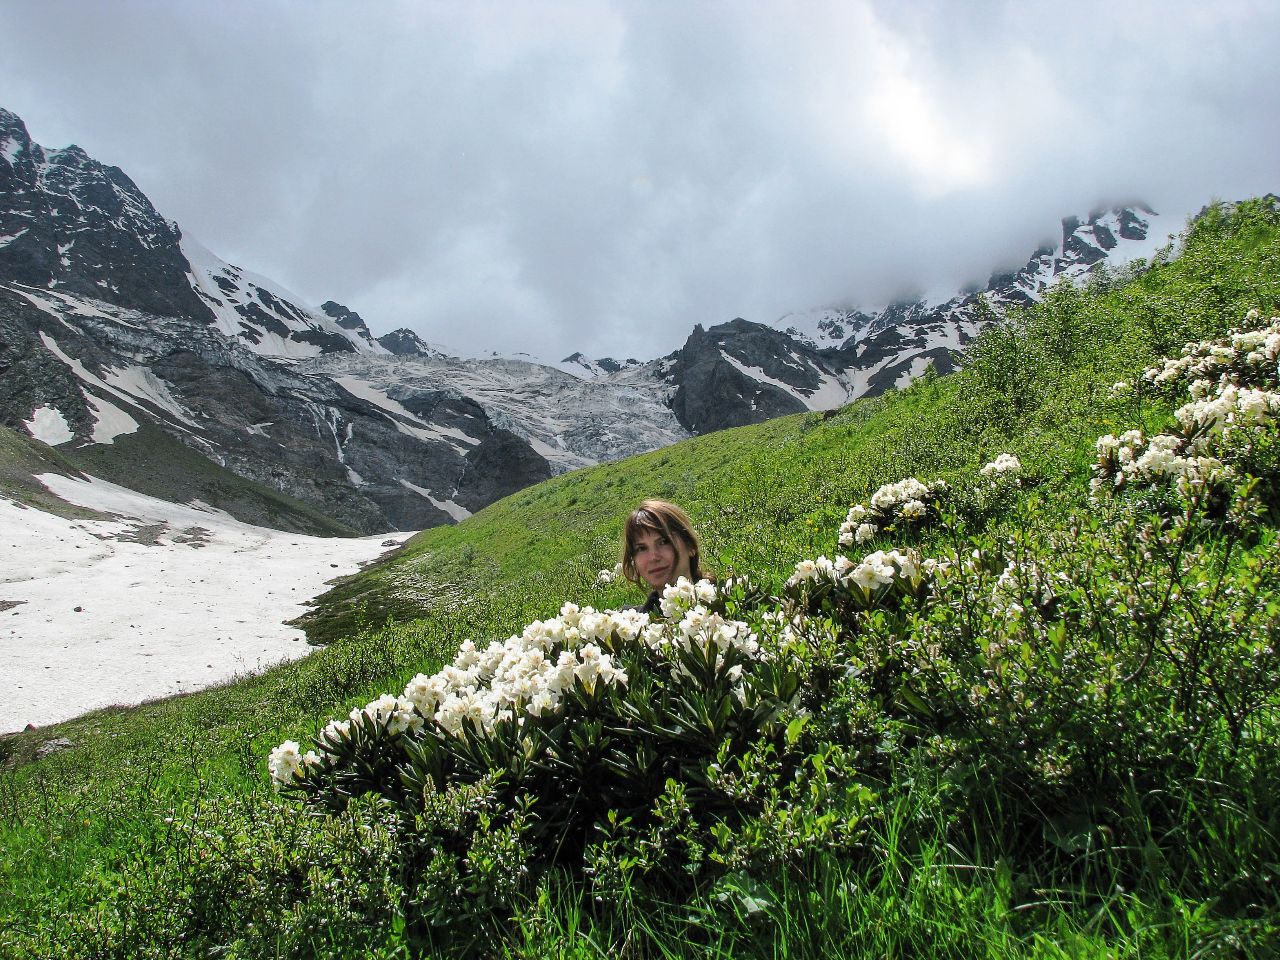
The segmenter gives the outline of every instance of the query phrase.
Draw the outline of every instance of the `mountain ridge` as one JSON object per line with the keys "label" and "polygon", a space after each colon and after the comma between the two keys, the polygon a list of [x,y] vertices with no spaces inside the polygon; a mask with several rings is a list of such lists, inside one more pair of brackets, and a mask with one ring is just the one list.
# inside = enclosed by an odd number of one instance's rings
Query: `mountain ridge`
{"label": "mountain ridge", "polygon": [[[122,170],[99,163],[78,147],[50,151],[32,142],[20,117],[0,110],[0,422],[58,447],[105,446],[149,423],[220,467],[298,499],[358,532],[411,529],[460,520],[496,499],[547,476],[665,446],[688,436],[807,410],[826,410],[906,384],[930,366],[944,374],[983,325],[974,291],[938,304],[899,302],[874,311],[835,307],[786,315],[769,325],[738,318],[719,324],[696,323],[682,347],[653,361],[598,359],[574,353],[557,362],[494,353],[458,358],[405,327],[375,339],[362,315],[332,299],[312,308],[279,284],[221,259],[160,214]],[[1135,205],[1064,219],[1060,244],[1038,249],[1021,269],[992,276],[981,295],[999,309],[1033,302],[1054,279],[1078,277],[1152,237],[1153,212]],[[128,484],[130,467],[120,466],[110,478]],[[111,472],[111,456],[98,456],[101,467]]]}

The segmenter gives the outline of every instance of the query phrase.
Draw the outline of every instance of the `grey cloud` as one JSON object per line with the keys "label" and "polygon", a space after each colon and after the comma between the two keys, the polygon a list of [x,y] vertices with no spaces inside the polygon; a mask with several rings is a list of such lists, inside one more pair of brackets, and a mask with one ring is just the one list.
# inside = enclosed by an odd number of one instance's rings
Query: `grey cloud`
{"label": "grey cloud", "polygon": [[1163,210],[1191,212],[1207,201],[1276,189],[1280,76],[1268,46],[1280,22],[1273,4],[827,3],[540,3],[416,4],[162,3],[49,0],[0,8],[0,77],[5,105],[23,115],[37,139],[53,147],[73,141],[131,173],[160,209],[222,256],[279,281],[313,303],[336,298],[362,313],[378,333],[402,325],[459,349],[520,349],[554,359],[573,350],[649,357],[676,347],[694,322],[713,323],[741,315],[757,321],[840,299],[874,306],[908,290],[953,288],[1023,259],[1068,214],[1139,197]]}

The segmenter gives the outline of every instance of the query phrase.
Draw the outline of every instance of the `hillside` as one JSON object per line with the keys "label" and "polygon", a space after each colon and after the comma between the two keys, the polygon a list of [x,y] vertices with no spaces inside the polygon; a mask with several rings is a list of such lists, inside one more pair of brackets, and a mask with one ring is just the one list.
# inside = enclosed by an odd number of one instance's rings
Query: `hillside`
{"label": "hillside", "polygon": [[[1110,623],[1114,650],[1166,618],[1205,616],[1216,636],[1254,637],[1276,617],[1274,486],[1227,527],[1187,528],[1195,565],[1258,603],[1244,612],[1152,580],[1167,600],[1138,617],[1086,616],[1087,602],[1129,576],[1122,562],[1150,563],[1121,542],[1159,502],[1088,500],[1098,437],[1165,425],[1176,402],[1166,395],[1109,391],[1190,340],[1221,336],[1255,308],[1269,317],[1280,305],[1280,214],[1272,198],[1209,211],[1190,228],[1180,256],[1076,289],[1065,284],[979,339],[964,370],[845,407],[719,432],[624,461],[569,473],[513,494],[456,525],[424,531],[395,560],[348,580],[319,605],[310,628],[332,644],[303,661],[227,687],[0,739],[0,876],[10,895],[0,909],[0,947],[14,956],[402,956],[434,948],[462,955],[1153,956],[1264,956],[1277,945],[1276,699],[1231,660],[1228,693],[1256,706],[1238,731],[1193,670],[1179,675],[1190,706],[1167,701],[1164,653],[1111,663],[1096,625]],[[799,561],[833,553],[847,512],[883,485],[911,476],[950,483],[956,513],[910,538],[925,557],[990,552],[1001,566],[972,572],[983,602],[953,607],[883,608],[858,621],[863,647],[815,652],[816,680],[840,693],[739,753],[689,755],[689,778],[637,800],[624,817],[599,816],[576,864],[547,854],[537,805],[495,804],[505,781],[483,776],[483,740],[468,754],[474,775],[406,817],[370,798],[329,819],[272,794],[263,771],[269,750],[286,738],[306,743],[329,720],[450,661],[464,639],[498,640],[574,601],[603,609],[637,601],[634,589],[594,586],[597,570],[613,566],[620,520],[642,496],[668,497],[689,509],[718,573],[750,573],[767,593],[783,595]],[[1009,655],[1060,677],[1071,700],[1019,672],[1043,711],[1008,693],[966,706],[953,685],[974,663],[953,656],[936,686],[891,675],[886,688],[857,686],[875,643],[1011,641],[986,603],[1006,560],[1017,557],[1060,575],[1039,639]],[[1106,687],[1133,722],[1112,742],[1115,713],[1071,707],[1098,667],[1132,680]],[[978,469],[1002,453],[1020,458],[1019,483],[987,496]],[[937,666],[922,643],[885,661]],[[1260,445],[1254,467],[1274,484],[1274,447]],[[1260,684],[1277,676],[1274,650],[1250,668]],[[727,808],[708,806],[710,795],[741,798]],[[391,796],[406,783],[390,778],[377,790]],[[1080,614],[1058,629],[1057,608]],[[1027,738],[1054,748],[1032,757]],[[37,760],[60,737],[70,744]]]}

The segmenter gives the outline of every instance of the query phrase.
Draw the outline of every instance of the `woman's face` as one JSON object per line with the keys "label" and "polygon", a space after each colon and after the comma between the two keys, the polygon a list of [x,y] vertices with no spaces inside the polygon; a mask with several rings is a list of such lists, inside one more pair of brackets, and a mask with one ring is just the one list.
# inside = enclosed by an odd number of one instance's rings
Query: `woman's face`
{"label": "woman's face", "polygon": [[634,544],[633,559],[636,572],[652,589],[659,589],[674,582],[681,576],[690,577],[689,556],[678,537],[670,541],[661,531],[642,528],[637,532]]}

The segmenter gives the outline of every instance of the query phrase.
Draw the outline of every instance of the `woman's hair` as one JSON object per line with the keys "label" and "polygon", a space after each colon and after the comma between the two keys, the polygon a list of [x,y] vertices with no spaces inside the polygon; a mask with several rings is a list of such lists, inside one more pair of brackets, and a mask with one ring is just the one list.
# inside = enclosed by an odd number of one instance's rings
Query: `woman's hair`
{"label": "woman's hair", "polygon": [[674,544],[678,541],[689,558],[690,578],[696,582],[705,576],[699,562],[699,542],[689,517],[680,507],[666,501],[651,499],[644,501],[628,515],[624,527],[622,547],[622,572],[626,579],[637,584],[644,583],[635,568],[635,553],[638,535],[641,530],[655,530]]}

